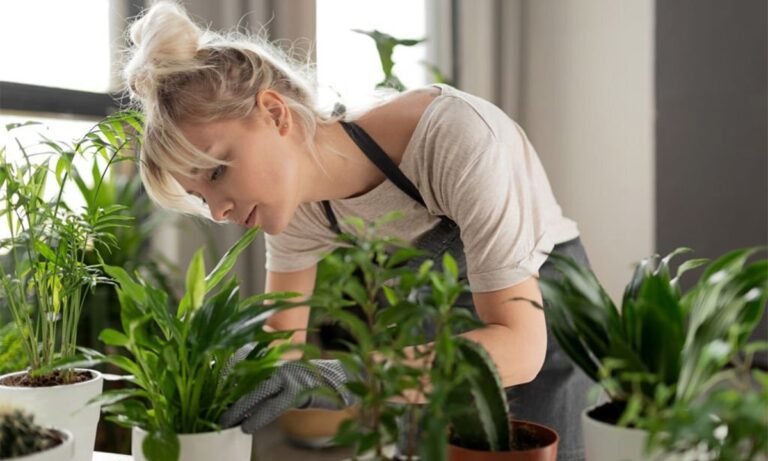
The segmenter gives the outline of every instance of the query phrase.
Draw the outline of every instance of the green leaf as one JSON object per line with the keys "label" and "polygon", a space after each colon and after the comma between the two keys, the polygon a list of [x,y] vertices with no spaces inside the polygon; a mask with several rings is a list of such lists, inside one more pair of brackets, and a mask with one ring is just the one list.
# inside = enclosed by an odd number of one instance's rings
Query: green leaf
{"label": "green leaf", "polygon": [[445,253],[443,257],[443,261],[442,261],[444,269],[449,273],[454,280],[458,279],[459,270],[455,260],[449,253]]}
{"label": "green leaf", "polygon": [[201,247],[193,257],[187,271],[186,282],[186,292],[179,306],[177,313],[177,318],[183,318],[188,310],[196,311],[202,306],[206,290],[204,259],[203,255],[204,251]]}
{"label": "green leaf", "polygon": [[259,228],[255,227],[247,230],[241,238],[229,249],[211,272],[206,278],[206,284],[205,293],[210,292],[231,270],[235,263],[237,258],[253,241],[259,232]]}
{"label": "green leaf", "polygon": [[152,431],[147,434],[142,444],[142,449],[145,456],[149,461],[178,461],[180,453],[180,446],[178,436],[170,431]]}
{"label": "green leaf", "polygon": [[126,346],[129,342],[129,338],[120,332],[110,328],[105,328],[99,335],[99,339],[103,342],[108,345],[117,346]]}

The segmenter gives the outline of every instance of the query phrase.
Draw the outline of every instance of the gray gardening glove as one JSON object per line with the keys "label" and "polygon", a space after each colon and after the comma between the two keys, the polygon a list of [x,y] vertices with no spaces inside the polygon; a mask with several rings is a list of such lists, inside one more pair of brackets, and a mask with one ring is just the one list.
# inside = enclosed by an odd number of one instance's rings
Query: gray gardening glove
{"label": "gray gardening glove", "polygon": [[[242,432],[253,433],[274,420],[289,408],[314,408],[337,409],[354,404],[357,398],[344,386],[351,378],[338,360],[311,360],[307,362],[288,361],[279,366],[272,376],[252,391],[241,398],[223,414],[220,423],[225,427],[232,427],[242,422]],[[309,392],[323,387],[331,389],[339,398]]]}

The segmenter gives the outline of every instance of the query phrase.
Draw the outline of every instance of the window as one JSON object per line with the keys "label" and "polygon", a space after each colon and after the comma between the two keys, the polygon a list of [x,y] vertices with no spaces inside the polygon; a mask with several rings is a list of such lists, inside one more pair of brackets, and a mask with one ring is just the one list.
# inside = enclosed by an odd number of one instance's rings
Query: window
{"label": "window", "polygon": [[[372,94],[376,84],[384,79],[374,41],[369,37],[352,30],[357,29],[368,31],[377,30],[399,39],[421,39],[426,37],[426,9],[424,0],[317,0],[317,23],[316,27],[317,71],[321,102],[329,106],[339,99],[350,105],[364,104]],[[423,62],[427,59],[425,43],[410,47],[396,46],[393,54],[394,72],[409,89],[428,84],[428,72]]]}
{"label": "window", "polygon": [[0,69],[0,80],[44,86],[105,93],[110,90],[110,4],[115,2],[84,0],[26,0],[0,2],[0,41],[3,47],[2,65]]}
{"label": "window", "polygon": [[[112,71],[114,58],[122,41],[125,18],[138,12],[143,5],[142,0],[26,0],[0,2],[0,43],[2,47],[2,61],[0,65],[0,146],[7,148],[3,155],[10,160],[20,159],[21,153],[16,144],[17,139],[35,159],[42,161],[52,149],[40,143],[42,134],[51,140],[69,142],[83,136],[94,123],[116,107],[115,97],[109,92],[117,89]],[[72,208],[84,205],[82,195],[74,189],[65,191],[65,200]],[[41,124],[16,129],[10,136],[5,128],[8,123],[38,122]],[[9,231],[4,221],[0,226],[0,237],[6,237]],[[88,161],[82,161],[75,166],[82,171],[88,171]],[[57,186],[51,178],[48,190],[52,193]],[[89,174],[83,177],[88,182]]]}

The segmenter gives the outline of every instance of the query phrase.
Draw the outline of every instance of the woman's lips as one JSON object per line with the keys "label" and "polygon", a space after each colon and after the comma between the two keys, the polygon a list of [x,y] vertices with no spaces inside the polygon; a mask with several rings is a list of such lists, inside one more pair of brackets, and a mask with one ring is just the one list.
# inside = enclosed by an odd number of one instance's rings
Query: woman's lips
{"label": "woman's lips", "polygon": [[257,207],[254,207],[248,216],[245,222],[245,226],[249,228],[253,227],[255,218],[256,211]]}

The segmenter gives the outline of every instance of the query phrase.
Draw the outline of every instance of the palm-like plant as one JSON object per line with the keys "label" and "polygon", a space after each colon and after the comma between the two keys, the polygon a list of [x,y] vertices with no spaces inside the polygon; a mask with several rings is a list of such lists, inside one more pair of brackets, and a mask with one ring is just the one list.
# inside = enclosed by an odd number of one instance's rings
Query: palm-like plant
{"label": "palm-like plant", "polygon": [[[202,249],[196,253],[187,271],[186,292],[174,314],[169,310],[167,292],[148,283],[138,274],[132,276],[120,267],[107,266],[107,273],[117,281],[121,312],[122,331],[104,329],[99,337],[107,344],[124,348],[129,356],[117,355],[105,356],[93,350],[84,350],[88,362],[107,362],[129,373],[135,387],[106,392],[97,398],[109,420],[126,427],[139,427],[149,432],[143,443],[144,454],[149,460],[178,460],[180,447],[177,435],[205,432],[220,429],[218,422],[224,411],[247,392],[269,376],[281,357],[282,349],[269,347],[273,340],[287,338],[292,332],[266,332],[263,328],[267,319],[276,310],[289,304],[283,301],[291,294],[269,294],[240,299],[237,281],[233,278],[225,281],[238,256],[255,238],[258,229],[251,229],[227,251],[215,268],[206,277]],[[246,359],[234,365],[228,364],[237,351],[249,344],[256,345]],[[223,281],[223,287],[213,293]]]}
{"label": "palm-like plant", "polygon": [[549,258],[563,276],[562,280],[540,280],[544,298],[550,302],[546,312],[557,340],[572,360],[596,382],[600,383],[612,401],[618,404],[623,411],[620,423],[644,427],[644,417],[653,411],[654,405],[686,404],[704,391],[716,375],[744,345],[760,319],[768,299],[768,259],[747,263],[756,249],[744,249],[731,252],[710,263],[694,286],[684,294],[679,286],[680,276],[688,270],[708,263],[700,259],[687,260],[680,265],[674,278],[670,270],[670,259],[689,250],[679,249],[664,258],[651,257],[638,264],[623,296],[621,310],[617,309],[592,272],[567,258],[552,254]]}
{"label": "palm-like plant", "polygon": [[[106,280],[98,270],[100,256],[97,251],[97,263],[85,262],[86,251],[96,245],[104,249],[111,249],[115,243],[112,232],[130,219],[120,213],[122,205],[103,207],[92,205],[77,211],[63,200],[65,188],[75,174],[74,160],[82,156],[94,162],[101,156],[108,166],[98,172],[97,190],[109,165],[128,157],[123,155],[141,131],[140,116],[134,112],[121,112],[97,124],[80,139],[72,143],[60,142],[44,139],[42,143],[50,149],[45,159],[40,161],[18,142],[22,162],[16,163],[8,160],[5,147],[0,148],[0,216],[7,228],[9,235],[0,239],[0,250],[4,253],[0,271],[0,295],[19,331],[31,371],[29,380],[49,370],[58,357],[71,357],[76,353],[77,330],[86,290]],[[66,372],[61,375],[62,384],[70,382],[74,374]],[[57,186],[55,193],[50,195],[46,188],[55,179]],[[7,127],[9,131],[24,125],[15,124]]]}

